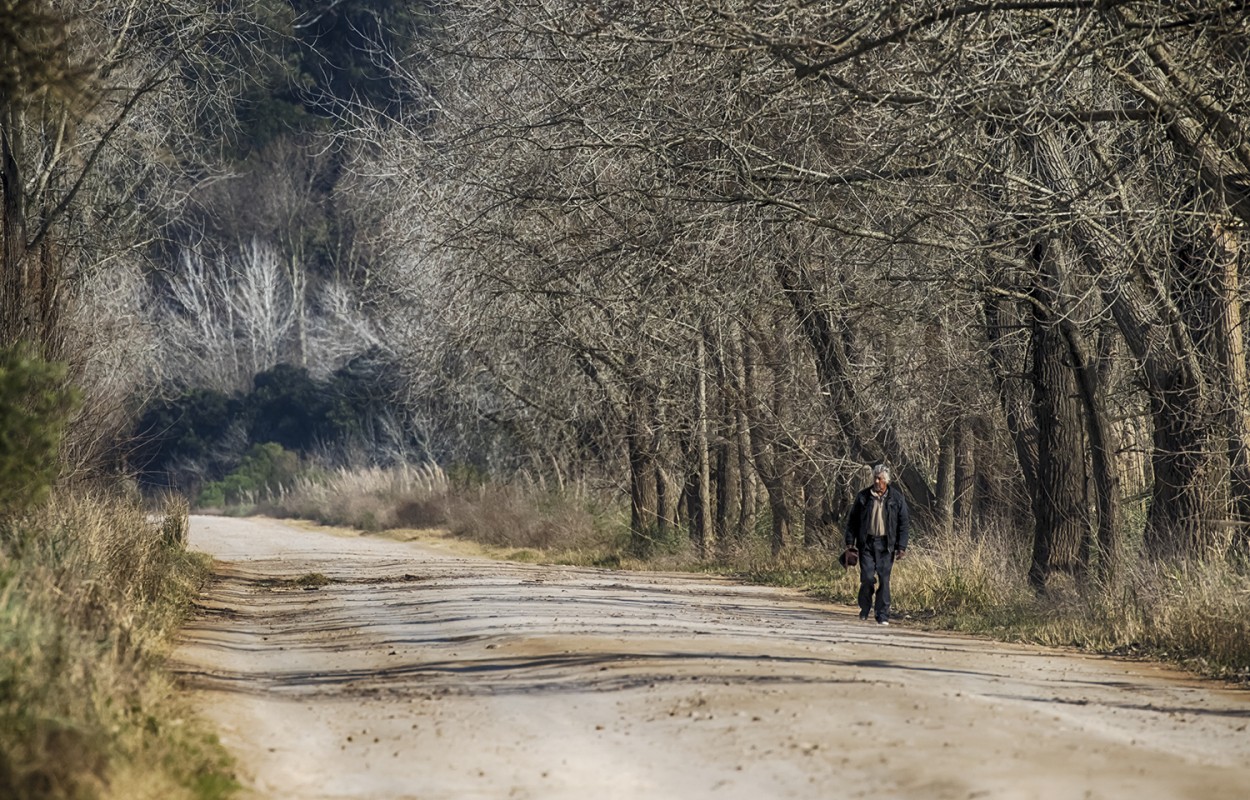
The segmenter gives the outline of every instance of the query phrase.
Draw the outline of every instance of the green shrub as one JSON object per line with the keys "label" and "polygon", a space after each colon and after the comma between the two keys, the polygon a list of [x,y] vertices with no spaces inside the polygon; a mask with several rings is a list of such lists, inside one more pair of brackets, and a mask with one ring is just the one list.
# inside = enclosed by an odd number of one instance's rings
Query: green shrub
{"label": "green shrub", "polygon": [[201,508],[221,508],[226,505],[225,492],[224,487],[219,483],[215,482],[207,485],[201,491],[197,498],[196,505]]}
{"label": "green shrub", "polygon": [[304,456],[319,452],[336,453],[342,460],[353,452],[381,452],[415,444],[383,422],[403,417],[397,402],[396,372],[380,351],[371,351],[356,358],[324,380],[314,379],[305,368],[282,364],[255,376],[252,392],[227,394],[207,389],[193,389],[149,406],[136,424],[129,462],[147,489],[173,488],[190,492],[204,477],[218,482],[236,468],[246,448],[253,443],[271,442]]}
{"label": "green shrub", "polygon": [[44,498],[58,474],[60,441],[68,418],[75,405],[74,392],[66,385],[65,370],[62,365],[46,362],[30,354],[28,348],[19,345],[0,349],[0,516],[7,517],[24,512]]}
{"label": "green shrub", "polygon": [[201,507],[221,507],[249,502],[278,494],[283,487],[293,485],[300,471],[300,460],[297,454],[287,450],[279,444],[270,442],[252,447],[236,469],[220,481],[209,483],[201,491],[196,504]]}
{"label": "green shrub", "polygon": [[141,483],[149,487],[188,489],[199,478],[200,470],[208,470],[211,477],[218,477],[224,467],[236,453],[235,446],[223,445],[245,409],[243,398],[207,389],[189,390],[177,398],[157,403],[146,410],[135,426],[129,460]]}

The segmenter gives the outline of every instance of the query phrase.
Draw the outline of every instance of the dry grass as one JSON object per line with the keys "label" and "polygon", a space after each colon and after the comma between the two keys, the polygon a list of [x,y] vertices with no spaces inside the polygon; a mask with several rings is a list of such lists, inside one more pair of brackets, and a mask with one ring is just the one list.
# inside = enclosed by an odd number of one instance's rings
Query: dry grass
{"label": "dry grass", "polygon": [[1012,608],[1031,597],[1026,575],[1029,556],[1020,539],[1000,529],[979,530],[976,536],[966,530],[939,537],[919,537],[895,572],[892,587],[896,605],[914,615],[951,617],[991,609]]}
{"label": "dry grass", "polygon": [[215,798],[232,791],[233,784],[219,747],[192,722],[168,678],[160,671],[161,659],[206,571],[206,564],[188,554],[177,540],[185,527],[185,505],[155,525],[138,505],[107,496],[59,496],[33,517],[5,529],[6,548],[0,564],[0,796],[7,798]]}
{"label": "dry grass", "polygon": [[445,521],[444,499],[449,488],[445,473],[435,465],[403,465],[389,468],[343,469],[307,473],[297,478],[295,484],[258,509],[270,514],[312,520],[328,525],[348,526],[370,531],[438,525]]}
{"label": "dry grass", "polygon": [[1053,576],[1044,595],[1033,593],[1024,574],[1029,560],[1022,538],[998,532],[974,539],[963,533],[928,541],[909,552],[909,558],[896,569],[893,588],[896,607],[928,626],[987,634],[1004,639],[1149,658],[1175,663],[1203,674],[1250,681],[1250,575],[1221,560],[1161,564],[1144,561],[1129,564],[1113,587],[1079,586],[1071,576]]}
{"label": "dry grass", "polygon": [[584,497],[554,493],[534,487],[492,484],[453,489],[444,472],[435,465],[403,465],[391,468],[343,469],[301,475],[294,486],[269,503],[256,508],[266,513],[371,531],[445,526],[453,536],[473,541],[521,559],[536,553],[558,552],[566,559],[578,558],[578,554],[600,553],[607,549],[612,533]]}
{"label": "dry grass", "polygon": [[564,560],[574,560],[582,556],[594,557],[608,549],[612,534],[591,505],[575,497],[514,485],[486,485],[451,496],[446,503],[448,527],[452,535],[499,548],[529,549],[560,554]]}
{"label": "dry grass", "polygon": [[1092,610],[1094,619],[1084,625],[1081,633],[1090,640],[1077,642],[1127,653],[1145,654],[1177,662],[1204,673],[1250,682],[1250,576],[1222,560],[1194,561],[1171,564],[1138,564],[1129,571],[1117,589],[1099,596]]}

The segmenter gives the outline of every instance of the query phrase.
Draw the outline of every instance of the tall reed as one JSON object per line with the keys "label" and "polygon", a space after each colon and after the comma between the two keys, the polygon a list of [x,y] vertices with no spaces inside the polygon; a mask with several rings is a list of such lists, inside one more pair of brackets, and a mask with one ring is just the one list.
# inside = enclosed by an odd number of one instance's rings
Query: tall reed
{"label": "tall reed", "polygon": [[299,475],[291,486],[285,487],[274,497],[257,505],[259,510],[277,515],[311,520],[330,525],[344,525],[372,531],[404,527],[425,527],[442,524],[445,519],[444,502],[448,489],[448,479],[443,470],[435,464],[401,464],[397,466],[308,471]]}

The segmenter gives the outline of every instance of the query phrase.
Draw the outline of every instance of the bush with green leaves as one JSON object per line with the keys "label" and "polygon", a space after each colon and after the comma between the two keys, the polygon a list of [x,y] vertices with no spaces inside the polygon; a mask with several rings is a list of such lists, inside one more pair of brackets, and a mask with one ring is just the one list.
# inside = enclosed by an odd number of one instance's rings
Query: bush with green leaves
{"label": "bush with green leaves", "polygon": [[0,516],[7,517],[23,512],[44,498],[58,474],[60,444],[67,421],[75,406],[75,394],[67,384],[64,365],[43,361],[21,345],[0,349]]}
{"label": "bush with green leaves", "polygon": [[270,442],[253,446],[236,469],[221,480],[207,484],[200,493],[197,503],[200,507],[221,507],[253,502],[264,497],[272,496],[295,481],[301,467],[299,455],[276,443]]}
{"label": "bush with green leaves", "polygon": [[141,484],[156,489],[174,488],[189,493],[192,487],[188,477],[176,473],[181,465],[196,465],[190,472],[195,473],[202,469],[212,471],[212,477],[220,477],[228,466],[220,463],[227,458],[231,448],[223,445],[241,417],[245,406],[242,398],[207,389],[193,389],[185,392],[176,399],[159,402],[147,409],[136,424],[129,448],[129,460]]}

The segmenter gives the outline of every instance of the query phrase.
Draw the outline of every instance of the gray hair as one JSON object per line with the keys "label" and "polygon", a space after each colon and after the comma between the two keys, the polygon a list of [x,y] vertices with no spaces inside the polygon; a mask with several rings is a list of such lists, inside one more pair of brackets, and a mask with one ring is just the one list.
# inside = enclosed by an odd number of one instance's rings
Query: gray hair
{"label": "gray hair", "polygon": [[879,464],[872,468],[872,476],[874,480],[879,476],[883,476],[887,483],[891,481],[891,473],[889,468],[884,464]]}

